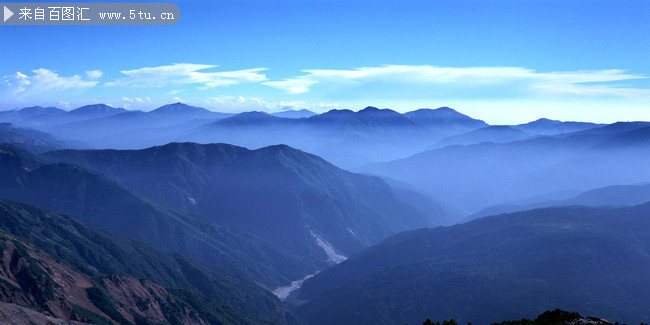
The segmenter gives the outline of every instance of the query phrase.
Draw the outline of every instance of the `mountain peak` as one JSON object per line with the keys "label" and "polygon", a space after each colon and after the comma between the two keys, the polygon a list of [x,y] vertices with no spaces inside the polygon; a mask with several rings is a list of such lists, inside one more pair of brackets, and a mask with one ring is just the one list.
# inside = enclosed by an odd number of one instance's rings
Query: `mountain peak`
{"label": "mountain peak", "polygon": [[332,109],[328,111],[320,115],[322,115],[341,116],[353,114],[354,113],[352,110],[348,109]]}
{"label": "mountain peak", "polygon": [[439,111],[444,112],[446,111],[451,112],[451,111],[459,113],[457,111],[449,107],[445,106],[442,107],[440,107],[436,109],[432,109],[435,111]]}
{"label": "mountain peak", "polygon": [[188,105],[180,102],[164,105],[150,112],[155,114],[168,113],[178,114],[181,113],[209,113],[209,111],[203,108],[195,106]]}
{"label": "mountain peak", "polygon": [[290,118],[308,118],[317,114],[312,111],[307,109],[294,110],[288,109],[290,110],[279,111],[281,112],[276,112],[270,115],[272,115],[277,117]]}
{"label": "mountain peak", "polygon": [[532,125],[534,124],[539,125],[550,125],[561,124],[562,122],[558,120],[556,120],[545,118],[540,118],[536,120],[525,124]]}
{"label": "mountain peak", "polygon": [[223,120],[224,122],[227,121],[258,121],[272,119],[281,119],[280,117],[276,117],[262,111],[251,111],[249,112],[244,112]]}
{"label": "mountain peak", "polygon": [[476,129],[488,126],[484,121],[472,118],[448,107],[439,107],[441,108],[433,109],[423,108],[405,113],[404,115],[417,123],[430,127],[441,128],[454,133]]}
{"label": "mountain peak", "polygon": [[441,107],[434,109],[426,108],[422,108],[412,111],[405,113],[405,115],[408,115],[421,118],[469,118],[468,116],[461,113],[451,108],[444,106],[446,107]]}
{"label": "mountain peak", "polygon": [[251,111],[249,112],[245,112],[221,119],[215,122],[210,124],[212,128],[213,127],[225,126],[230,127],[234,127],[252,125],[258,126],[261,124],[265,124],[269,123],[271,124],[279,122],[282,123],[286,123],[292,120],[291,118],[278,117],[262,111]]}
{"label": "mountain peak", "polygon": [[104,115],[115,114],[119,113],[126,112],[126,110],[122,108],[117,108],[102,103],[96,104],[86,105],[73,110],[68,113],[79,115]]}
{"label": "mountain peak", "polygon": [[27,107],[23,108],[18,111],[18,114],[23,115],[27,115],[31,116],[43,114],[50,114],[63,113],[64,111],[58,108],[54,107],[53,107],[31,106],[33,107]]}
{"label": "mountain peak", "polygon": [[357,112],[357,114],[361,115],[368,114],[383,114],[398,115],[402,115],[397,112],[393,110],[387,108],[383,109],[380,109],[376,107],[370,106],[367,107]]}

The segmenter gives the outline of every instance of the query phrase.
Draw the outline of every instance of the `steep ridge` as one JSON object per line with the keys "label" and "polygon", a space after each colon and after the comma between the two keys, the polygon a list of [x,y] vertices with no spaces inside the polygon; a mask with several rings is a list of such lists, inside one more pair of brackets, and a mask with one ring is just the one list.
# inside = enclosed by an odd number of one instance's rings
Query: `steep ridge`
{"label": "steep ridge", "polygon": [[60,151],[47,153],[44,158],[78,164],[90,169],[97,170],[127,186],[156,199],[172,203],[198,214],[203,221],[233,226],[261,237],[293,253],[321,262],[329,259],[313,233],[338,250],[338,254],[347,255],[399,231],[441,223],[427,218],[408,205],[398,200],[388,185],[376,178],[349,173],[330,164],[320,158],[286,146],[274,146],[252,151],[235,146],[220,144],[201,145],[190,143],[173,143],[164,146],[134,151],[99,150],[79,151]]}
{"label": "steep ridge", "polygon": [[140,242],[113,235],[84,224],[69,217],[15,202],[0,200],[0,230],[28,240],[44,251],[82,273],[93,277],[112,274],[128,275],[141,279],[146,279],[170,288],[190,288],[221,304],[253,317],[279,324],[291,324],[297,322],[272,294],[245,278],[230,271],[197,261],[179,254],[166,253]]}

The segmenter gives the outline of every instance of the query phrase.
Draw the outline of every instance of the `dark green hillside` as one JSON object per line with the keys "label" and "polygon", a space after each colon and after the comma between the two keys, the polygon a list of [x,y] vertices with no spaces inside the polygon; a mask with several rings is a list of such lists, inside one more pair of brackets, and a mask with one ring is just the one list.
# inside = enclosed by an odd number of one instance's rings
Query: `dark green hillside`
{"label": "dark green hillside", "polygon": [[378,324],[415,323],[424,319],[455,319],[461,322],[486,323],[508,319],[518,319],[550,309],[560,308],[636,324],[650,318],[647,302],[650,298],[650,210],[649,203],[631,208],[598,208],[568,207],[541,209],[484,218],[456,226],[406,232],[390,238],[352,257],[347,261],[320,273],[304,283],[300,298],[310,301],[297,309],[312,324],[356,324],[370,322]]}

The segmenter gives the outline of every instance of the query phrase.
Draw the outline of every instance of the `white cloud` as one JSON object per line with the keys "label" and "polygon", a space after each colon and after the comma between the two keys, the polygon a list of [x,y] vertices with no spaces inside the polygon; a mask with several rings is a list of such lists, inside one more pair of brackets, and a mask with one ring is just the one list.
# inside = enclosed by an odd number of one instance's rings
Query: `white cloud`
{"label": "white cloud", "polygon": [[4,76],[3,79],[7,88],[12,89],[14,94],[23,93],[31,83],[28,76],[20,72],[17,72],[13,75]]}
{"label": "white cloud", "polygon": [[130,103],[151,103],[151,101],[150,97],[144,97],[144,99],[139,97],[129,98],[131,97],[122,97],[122,101]]}
{"label": "white cloud", "polygon": [[640,97],[646,97],[650,96],[650,89],[619,87],[614,87],[602,85],[597,85],[587,86],[576,84],[541,84],[536,86],[541,92],[572,95],[596,97],[598,96],[619,97],[631,98]]}
{"label": "white cloud", "polygon": [[339,103],[320,103],[319,106],[320,108],[327,109],[336,109],[340,106]]}
{"label": "white cloud", "polygon": [[267,80],[266,75],[260,72],[267,70],[264,68],[258,68],[230,71],[206,72],[203,70],[212,69],[218,67],[217,65],[209,65],[182,63],[155,67],[147,67],[131,70],[125,70],[120,72],[127,76],[105,84],[108,86],[152,87],[162,87],[172,85],[196,84],[199,89],[204,89],[222,86],[226,86],[238,84],[246,82],[261,82]]}
{"label": "white cloud", "polygon": [[70,109],[71,107],[71,103],[68,101],[58,101],[57,103],[57,107],[63,108],[66,109]]}
{"label": "white cloud", "polygon": [[167,93],[167,95],[175,95],[180,93],[184,91],[184,89],[179,89],[175,90],[172,90]]}
{"label": "white cloud", "polygon": [[32,71],[33,75],[29,75],[18,72],[3,77],[4,84],[7,90],[13,95],[24,96],[53,91],[58,91],[70,89],[80,89],[92,87],[96,85],[97,81],[85,81],[80,75],[75,75],[68,77],[64,77],[50,70],[41,68]]}
{"label": "white cloud", "polygon": [[263,82],[262,84],[272,87],[284,90],[290,94],[299,94],[308,92],[310,87],[320,82],[316,76],[311,77],[307,76],[308,77],[300,77],[293,79],[286,79],[282,81],[273,81]]}
{"label": "white cloud", "polygon": [[213,97],[205,99],[202,104],[216,110],[220,110],[229,112],[252,111],[263,111],[272,110],[274,106],[273,104],[267,102],[260,98],[254,97],[232,96],[222,96],[218,97]]}
{"label": "white cloud", "polygon": [[103,72],[100,70],[91,70],[89,71],[85,71],[86,75],[89,79],[97,79],[103,76]]}
{"label": "white cloud", "polygon": [[196,104],[216,111],[227,112],[261,111],[272,112],[287,110],[294,110],[307,109],[316,111],[320,111],[332,109],[338,107],[338,103],[329,103],[311,104],[301,100],[287,101],[276,101],[272,102],[256,97],[232,96],[210,97]]}
{"label": "white cloud", "polygon": [[632,74],[620,69],[544,72],[518,67],[467,67],[461,68],[424,65],[419,66],[399,65],[376,66],[345,70],[311,69],[302,71],[303,75],[278,81],[268,81],[261,84],[283,90],[291,95],[305,93],[317,86],[329,86],[351,88],[358,87],[372,83],[383,83],[396,87],[403,86],[410,87],[414,85],[438,89],[442,86],[458,90],[469,89],[480,94],[481,89],[494,89],[492,87],[501,87],[507,94],[507,87],[527,92],[531,95],[619,96],[648,95],[648,89],[630,88],[621,88],[614,85],[602,85],[606,83],[648,78],[642,75]]}

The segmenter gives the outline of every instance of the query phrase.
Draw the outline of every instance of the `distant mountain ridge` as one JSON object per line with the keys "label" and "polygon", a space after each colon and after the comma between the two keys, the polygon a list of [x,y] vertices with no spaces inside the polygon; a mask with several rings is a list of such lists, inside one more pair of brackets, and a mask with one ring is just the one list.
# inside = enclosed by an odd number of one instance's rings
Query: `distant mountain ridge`
{"label": "distant mountain ridge", "polygon": [[318,114],[308,109],[301,109],[299,110],[287,110],[279,112],[272,113],[272,115],[279,117],[288,118],[307,118]]}
{"label": "distant mountain ridge", "polygon": [[489,126],[445,138],[435,143],[426,149],[431,150],[452,145],[470,145],[484,142],[499,143],[504,143],[522,140],[532,137],[531,135],[514,127],[508,126],[494,125],[496,126]]}
{"label": "distant mountain ridge", "polygon": [[165,105],[146,113],[149,115],[156,117],[166,116],[169,117],[185,119],[192,118],[192,119],[209,118],[222,118],[227,117],[233,115],[228,113],[222,113],[210,111],[204,108],[189,105],[179,102],[171,104]]}
{"label": "distant mountain ridge", "polygon": [[[367,107],[357,112],[344,109],[336,109],[306,118],[295,119],[281,118],[263,113],[244,113],[200,127],[178,136],[177,140],[203,143],[222,142],[253,148],[258,148],[278,144],[285,144],[320,156],[340,167],[357,166],[370,161],[380,161],[396,157],[402,157],[422,150],[433,142],[447,136],[442,130],[452,130],[445,125],[451,125],[468,129],[477,124],[475,120],[458,113],[454,115],[454,119],[448,123],[441,122],[441,118],[437,116],[436,122],[424,123],[408,113],[404,114],[388,109],[380,109],[373,107]],[[438,115],[436,110],[430,110],[427,115]],[[464,125],[462,121],[471,121],[470,126]],[[448,109],[444,112],[449,113],[452,109]]]}
{"label": "distant mountain ridge", "polygon": [[581,205],[593,207],[606,206],[631,206],[640,204],[650,201],[650,184],[640,184],[638,185],[613,185],[601,188],[589,190],[569,198],[557,200],[544,200],[532,203],[514,204],[509,204],[493,206],[466,217],[463,221],[464,222],[487,216],[514,212],[554,206],[564,206]]}
{"label": "distant mountain ridge", "polygon": [[603,126],[603,124],[599,124],[586,122],[565,122],[543,118],[524,124],[514,125],[512,127],[532,134],[543,135],[550,135],[583,131],[597,127]]}
{"label": "distant mountain ridge", "polygon": [[77,108],[69,111],[69,115],[88,117],[95,118],[109,116],[128,111],[122,108],[117,108],[104,104],[91,104],[93,105],[88,105]]}
{"label": "distant mountain ridge", "polygon": [[411,184],[443,200],[471,211],[477,211],[493,205],[551,192],[564,191],[583,191],[603,186],[633,184],[650,180],[647,166],[650,162],[650,128],[646,128],[647,124],[631,122],[614,124],[571,133],[532,137],[522,140],[503,143],[484,142],[467,145],[454,145],[421,152],[410,157],[389,162],[370,164],[353,170],[392,178]]}
{"label": "distant mountain ridge", "polygon": [[460,113],[455,110],[448,107],[441,107],[437,109],[427,109],[423,108],[405,113],[404,115],[420,124],[430,127],[441,128],[443,132],[452,135],[488,126],[488,124],[481,120],[471,118],[468,116]]}
{"label": "distant mountain ridge", "polygon": [[[101,104],[89,105],[67,112],[56,109],[29,109],[41,112],[50,111],[39,115],[18,114],[22,111],[0,112],[0,119],[22,126],[33,127],[64,138],[81,139],[98,148],[131,149],[141,149],[171,142],[228,143],[255,149],[271,145],[284,144],[318,155],[340,167],[349,168],[358,167],[368,163],[388,161],[409,156],[433,147],[443,139],[485,128],[489,126],[486,122],[472,118],[448,107],[433,109],[424,108],[404,113],[369,106],[356,112],[348,109],[335,109],[319,114],[305,109],[268,113],[264,112],[220,113],[178,102],[162,106],[149,112],[123,110]],[[492,135],[482,138],[480,133],[466,136],[472,138],[471,143],[490,141],[504,142],[523,139],[522,135],[514,135],[514,129],[519,130],[531,136],[564,134],[600,126],[592,123],[552,121],[545,118],[530,123],[510,126],[512,137]],[[75,115],[83,112],[88,116],[81,118]],[[465,139],[459,144],[469,144]]]}
{"label": "distant mountain ridge", "polygon": [[[357,112],[336,109],[320,114],[306,110],[265,113],[244,112],[239,114],[219,113],[181,103],[172,103],[148,112],[130,111],[101,104],[87,105],[68,112],[60,110],[42,110],[44,114],[33,116],[16,112],[0,112],[0,119],[22,126],[33,127],[64,138],[81,139],[98,148],[143,148],[173,142],[192,142],[209,143],[220,142],[255,148],[279,144],[285,144],[320,155],[339,166],[348,167],[361,165],[368,162],[408,156],[425,148],[434,142],[450,135],[486,126],[485,122],[468,117],[450,108],[424,109],[403,114],[387,109],[378,109],[370,106]],[[331,148],[339,148],[338,153]]]}
{"label": "distant mountain ridge", "polygon": [[21,128],[13,126],[11,123],[0,123],[0,143],[9,143],[17,146],[34,153],[41,153],[52,150],[67,148],[75,145],[69,144],[64,141],[57,139],[46,133],[30,129]]}

